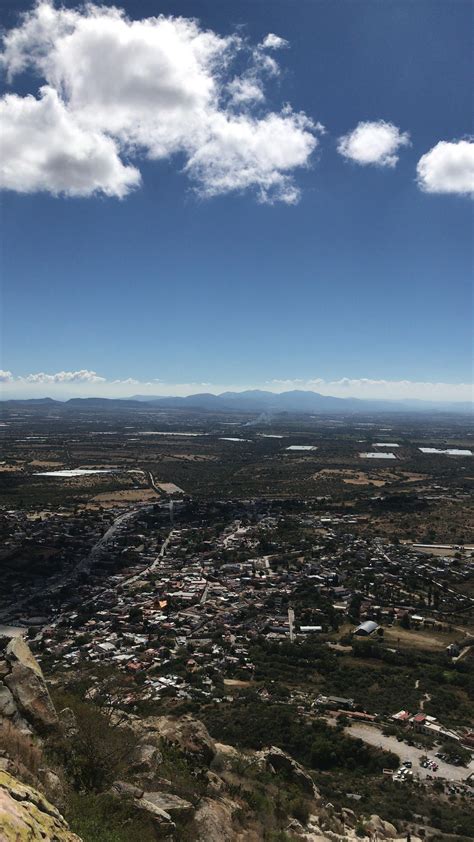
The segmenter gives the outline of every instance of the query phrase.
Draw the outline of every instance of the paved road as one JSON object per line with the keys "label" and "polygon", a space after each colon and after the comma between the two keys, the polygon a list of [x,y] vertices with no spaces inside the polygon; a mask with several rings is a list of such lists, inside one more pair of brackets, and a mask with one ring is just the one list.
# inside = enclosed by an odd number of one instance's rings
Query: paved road
{"label": "paved road", "polygon": [[[469,767],[458,767],[444,762],[435,757],[435,750],[420,749],[397,741],[396,737],[384,736],[377,727],[356,723],[345,729],[347,734],[354,738],[359,738],[369,744],[397,754],[402,762],[406,760],[411,760],[413,764],[413,770],[422,780],[428,774],[434,777],[441,777],[447,780],[462,781],[468,776],[470,772],[474,772],[474,760],[470,763]],[[440,765],[437,772],[422,767],[419,763],[421,756],[426,754]]]}

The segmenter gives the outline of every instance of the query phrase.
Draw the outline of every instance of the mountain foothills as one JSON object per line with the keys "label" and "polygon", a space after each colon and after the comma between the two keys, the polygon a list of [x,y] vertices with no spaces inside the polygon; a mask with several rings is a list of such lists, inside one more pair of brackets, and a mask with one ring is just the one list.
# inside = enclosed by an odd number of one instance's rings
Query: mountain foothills
{"label": "mountain foothills", "polygon": [[229,411],[235,409],[236,411],[316,413],[324,412],[361,413],[373,412],[436,411],[472,413],[474,404],[467,402],[430,401],[413,399],[399,400],[375,400],[326,396],[313,391],[295,390],[280,393],[258,390],[248,390],[240,392],[224,392],[220,394],[204,393],[191,394],[183,397],[135,395],[127,399],[101,398],[74,398],[64,401],[56,401],[50,398],[18,400],[7,400],[2,403],[11,406],[17,404],[63,404],[65,408],[83,405],[89,402],[91,406],[103,404],[103,406],[120,407],[125,403],[130,406],[140,402],[167,408],[186,408]]}

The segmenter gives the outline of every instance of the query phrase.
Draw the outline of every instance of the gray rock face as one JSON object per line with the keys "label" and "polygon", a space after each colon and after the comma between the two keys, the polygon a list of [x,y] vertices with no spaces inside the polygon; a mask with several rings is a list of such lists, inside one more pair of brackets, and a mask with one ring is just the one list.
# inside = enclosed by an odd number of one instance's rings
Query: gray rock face
{"label": "gray rock face", "polygon": [[209,765],[216,754],[216,745],[203,723],[190,715],[184,715],[180,717],[166,716],[152,716],[141,719],[134,717],[129,719],[128,723],[137,735],[143,745],[147,744],[159,747],[162,740],[177,746],[184,754],[198,755],[204,764]]}
{"label": "gray rock face", "polygon": [[40,732],[44,732],[56,727],[58,721],[56,713],[47,689],[41,669],[28,646],[21,637],[6,638],[2,636],[0,643],[4,657],[0,663],[0,716],[7,717],[18,727],[23,731],[31,726]]}
{"label": "gray rock face", "polygon": [[194,813],[194,808],[191,803],[173,794],[162,792],[145,792],[141,800],[142,803],[147,802],[169,814],[173,819],[177,819],[181,818],[186,819],[191,818]]}
{"label": "gray rock face", "polygon": [[68,707],[65,707],[59,713],[59,719],[60,727],[64,735],[67,739],[71,739],[75,737],[77,733],[77,722],[76,717],[72,709]]}
{"label": "gray rock face", "polygon": [[47,768],[39,770],[40,778],[48,797],[53,801],[55,805],[60,805],[64,806],[65,798],[65,793],[63,785],[58,775],[50,769]]}
{"label": "gray rock face", "polygon": [[377,815],[371,815],[369,821],[365,823],[365,828],[369,833],[377,836],[382,839],[393,839],[397,837],[397,831],[394,825],[389,822],[382,819]]}
{"label": "gray rock face", "polygon": [[9,675],[5,677],[4,682],[10,690],[20,711],[28,721],[40,732],[50,730],[58,725],[58,718],[44,681],[43,677],[34,670],[20,662],[15,662]]}
{"label": "gray rock face", "polygon": [[217,801],[212,799],[204,799],[200,804],[195,816],[195,823],[198,833],[197,838],[198,842],[235,842],[239,838],[236,833],[233,821],[233,817],[238,809],[238,805],[229,798],[222,798]]}
{"label": "gray rock face", "polygon": [[13,696],[10,690],[5,686],[0,684],[0,716],[8,717],[12,717],[17,711],[17,710]]}
{"label": "gray rock face", "polygon": [[159,765],[162,763],[163,759],[161,754],[157,747],[147,743],[139,744],[133,754],[131,760],[131,769],[135,774],[147,777],[153,777]]}
{"label": "gray rock face", "polygon": [[157,805],[143,798],[133,801],[136,808],[146,812],[149,817],[153,820],[159,830],[172,831],[176,829],[176,826],[172,820],[170,814],[165,811]]}
{"label": "gray rock face", "polygon": [[115,781],[112,785],[112,794],[126,798],[141,798],[145,792],[143,790],[127,782],[121,781]]}
{"label": "gray rock face", "polygon": [[161,837],[162,831],[171,832],[176,829],[172,818],[180,817],[185,818],[193,816],[194,808],[190,803],[174,795],[163,792],[146,792],[130,783],[122,781],[115,781],[110,790],[110,794],[120,799],[125,799],[138,810],[146,812],[156,825]]}
{"label": "gray rock face", "polygon": [[41,668],[32,653],[29,647],[20,635],[10,639],[5,651],[7,661],[11,664],[17,662],[34,672],[39,678],[44,679]]}
{"label": "gray rock face", "polygon": [[319,799],[319,793],[311,777],[300,764],[278,747],[273,746],[264,750],[259,754],[267,767],[270,767],[277,772],[282,771],[307,794],[315,799]]}

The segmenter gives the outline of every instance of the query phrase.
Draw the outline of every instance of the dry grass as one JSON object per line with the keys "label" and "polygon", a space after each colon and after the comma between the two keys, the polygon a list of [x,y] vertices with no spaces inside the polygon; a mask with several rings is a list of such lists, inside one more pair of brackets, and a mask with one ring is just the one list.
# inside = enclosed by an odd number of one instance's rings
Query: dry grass
{"label": "dry grass", "polygon": [[97,504],[103,507],[113,506],[133,502],[146,501],[157,498],[156,492],[151,489],[145,488],[143,489],[137,489],[119,490],[112,492],[103,492],[96,495],[92,498],[89,504],[88,508],[94,508],[93,504]]}
{"label": "dry grass", "polygon": [[398,626],[384,629],[384,639],[386,643],[395,646],[399,645],[403,648],[411,648],[435,651],[440,651],[444,649],[451,643],[459,639],[460,635],[459,631],[443,632],[434,631],[427,629],[406,629]]}
{"label": "dry grass", "polygon": [[13,763],[19,768],[23,767],[31,774],[36,777],[42,762],[42,752],[29,736],[22,733],[9,721],[3,721],[0,726],[0,745],[2,749]]}

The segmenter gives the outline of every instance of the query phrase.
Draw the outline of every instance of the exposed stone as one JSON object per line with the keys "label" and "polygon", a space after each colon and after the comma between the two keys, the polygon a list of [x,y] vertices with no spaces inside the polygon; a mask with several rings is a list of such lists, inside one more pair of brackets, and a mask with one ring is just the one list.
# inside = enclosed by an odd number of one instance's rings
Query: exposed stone
{"label": "exposed stone", "polygon": [[343,807],[341,811],[342,818],[345,824],[351,827],[355,827],[357,823],[357,819],[356,815],[353,810]]}
{"label": "exposed stone", "polygon": [[0,825],[2,842],[52,842],[81,842],[80,838],[69,830],[67,823],[56,808],[40,793],[35,789],[21,783],[10,774],[0,771]]}
{"label": "exposed stone", "polygon": [[12,694],[10,690],[4,685],[0,684],[0,716],[11,717],[17,712],[17,708]]}
{"label": "exposed stone", "polygon": [[369,820],[363,823],[366,831],[372,835],[376,834],[379,839],[393,839],[397,837],[397,831],[394,825],[389,822],[384,820],[377,815],[371,815]]}
{"label": "exposed stone", "polygon": [[211,764],[211,768],[214,770],[219,771],[230,767],[234,761],[238,760],[243,755],[233,746],[216,742],[215,747],[216,754]]}
{"label": "exposed stone", "polygon": [[184,715],[178,718],[170,716],[148,717],[142,720],[135,719],[129,723],[135,732],[148,744],[159,745],[162,739],[179,747],[184,753],[195,754],[199,755],[203,762],[208,765],[214,757],[216,752],[215,744],[203,723],[189,715]]}
{"label": "exposed stone", "polygon": [[40,679],[44,680],[40,665],[39,665],[29,647],[21,636],[16,636],[11,638],[6,648],[5,653],[6,659],[11,663],[17,662],[35,672]]}
{"label": "exposed stone", "polygon": [[0,771],[7,772],[13,774],[15,770],[15,765],[9,757],[2,756],[0,759]]}
{"label": "exposed stone", "polygon": [[197,829],[197,842],[235,842],[239,838],[236,833],[233,822],[233,816],[239,808],[237,803],[228,798],[218,799],[220,800],[206,799],[203,800],[196,811],[194,818],[194,822]]}
{"label": "exposed stone", "polygon": [[287,833],[295,834],[301,836],[304,832],[304,826],[295,818],[291,818],[286,828]]}
{"label": "exposed stone", "polygon": [[145,792],[141,789],[127,782],[121,781],[115,781],[112,785],[112,794],[122,796],[126,798],[141,798]]}
{"label": "exposed stone", "polygon": [[210,770],[206,772],[206,778],[208,782],[207,792],[211,795],[220,796],[225,789],[225,785],[223,780],[218,775]]}
{"label": "exposed stone", "polygon": [[18,711],[13,716],[9,721],[15,726],[15,730],[25,736],[31,737],[34,736],[34,729],[30,725]]}
{"label": "exposed stone", "polygon": [[147,813],[147,814],[154,822],[160,830],[164,829],[168,831],[174,830],[176,826],[172,820],[170,814],[168,813],[157,805],[144,798],[140,798],[133,801],[134,806],[138,809]]}
{"label": "exposed stone", "polygon": [[142,798],[142,802],[148,802],[167,813],[174,819],[187,819],[191,818],[194,812],[194,806],[189,802],[173,794],[164,792],[145,792]]}
{"label": "exposed stone", "polygon": [[167,832],[175,830],[175,825],[169,813],[156,803],[157,799],[151,800],[149,796],[159,795],[156,793],[149,793],[145,794],[142,789],[123,781],[115,781],[109,791],[109,794],[119,799],[125,799],[138,810],[146,812],[160,831],[160,839],[162,830]]}
{"label": "exposed stone", "polygon": [[157,747],[148,743],[144,743],[137,746],[133,753],[131,760],[131,770],[136,773],[144,776],[153,777],[159,765],[163,762],[163,758]]}
{"label": "exposed stone", "polygon": [[56,804],[63,805],[65,801],[65,794],[63,785],[58,775],[51,770],[46,768],[47,769],[40,769],[39,774],[45,791],[48,797]]}
{"label": "exposed stone", "polygon": [[4,680],[11,692],[19,709],[26,719],[40,731],[49,730],[58,724],[57,715],[50,697],[41,672],[19,661],[14,661],[11,673]]}
{"label": "exposed stone", "polygon": [[10,670],[10,667],[8,663],[4,660],[0,660],[0,678],[2,678],[6,675],[7,675]]}
{"label": "exposed stone", "polygon": [[301,788],[306,793],[315,799],[319,799],[319,793],[311,777],[300,764],[278,747],[272,746],[259,753],[260,757],[264,760],[266,766],[271,768],[275,771],[282,771],[289,776],[291,780]]}
{"label": "exposed stone", "polygon": [[71,708],[65,707],[59,713],[59,720],[61,729],[65,737],[69,739],[73,738],[77,733],[77,722],[75,714]]}

